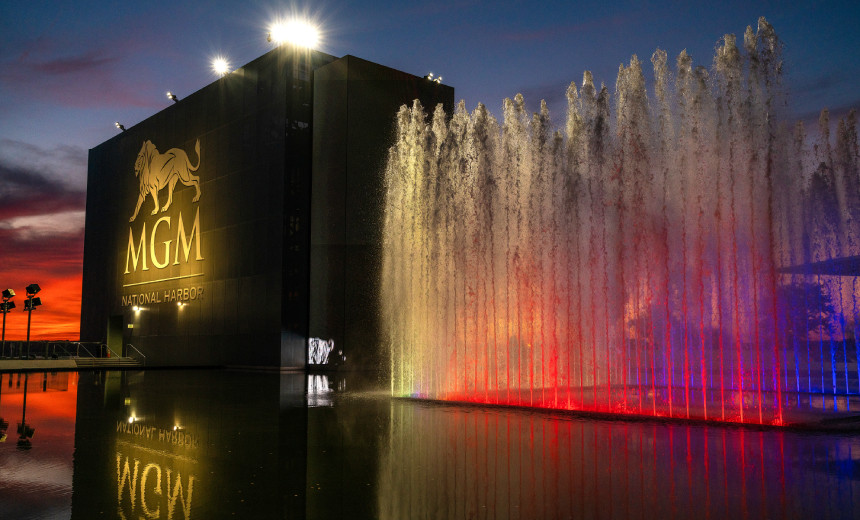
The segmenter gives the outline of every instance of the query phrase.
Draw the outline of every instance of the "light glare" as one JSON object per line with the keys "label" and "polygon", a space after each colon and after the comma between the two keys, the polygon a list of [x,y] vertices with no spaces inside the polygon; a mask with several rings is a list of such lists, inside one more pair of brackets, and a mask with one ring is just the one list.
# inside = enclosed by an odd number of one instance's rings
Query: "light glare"
{"label": "light glare", "polygon": [[219,56],[212,59],[212,68],[215,73],[221,76],[226,75],[229,71],[229,62],[223,57]]}
{"label": "light glare", "polygon": [[278,45],[285,43],[290,43],[299,47],[314,48],[319,44],[319,29],[307,21],[297,20],[292,20],[288,22],[276,22],[270,27],[269,36],[269,40]]}

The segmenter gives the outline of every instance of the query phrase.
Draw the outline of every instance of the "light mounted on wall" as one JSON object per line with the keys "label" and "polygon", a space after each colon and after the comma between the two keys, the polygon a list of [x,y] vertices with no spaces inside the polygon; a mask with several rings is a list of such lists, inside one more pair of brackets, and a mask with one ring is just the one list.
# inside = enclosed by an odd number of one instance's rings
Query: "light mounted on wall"
{"label": "light mounted on wall", "polygon": [[121,123],[117,122],[115,122],[115,127],[121,131],[125,131],[126,129]]}
{"label": "light mounted on wall", "polygon": [[212,70],[218,75],[222,77],[229,73],[229,63],[225,57],[218,56],[212,59],[211,64]]}
{"label": "light mounted on wall", "polygon": [[319,29],[309,21],[295,19],[287,22],[281,21],[276,21],[269,27],[269,31],[267,37],[267,41],[275,44],[276,46],[285,43],[289,43],[298,47],[302,47],[312,49],[319,45],[320,36]]}
{"label": "light mounted on wall", "polygon": [[172,92],[168,91],[166,94],[168,99],[172,100],[174,103],[178,102],[178,97],[174,94]]}
{"label": "light mounted on wall", "polygon": [[438,84],[441,84],[442,80],[442,76],[433,77],[435,75],[431,72],[427,74],[429,75],[424,76],[424,78],[430,81],[432,81]]}

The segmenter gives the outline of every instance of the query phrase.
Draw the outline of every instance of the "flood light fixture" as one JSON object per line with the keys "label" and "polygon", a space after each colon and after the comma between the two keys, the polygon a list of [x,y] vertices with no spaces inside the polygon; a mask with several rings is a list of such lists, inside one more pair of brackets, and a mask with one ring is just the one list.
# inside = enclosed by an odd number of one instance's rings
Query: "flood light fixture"
{"label": "flood light fixture", "polygon": [[211,60],[211,64],[212,70],[218,75],[223,77],[229,73],[229,63],[225,57],[221,56],[217,56]]}
{"label": "flood light fixture", "polygon": [[285,43],[289,43],[295,46],[313,49],[319,44],[320,36],[318,27],[306,20],[294,19],[289,21],[276,21],[270,26],[266,41],[279,45]]}
{"label": "flood light fixture", "polygon": [[121,131],[125,131],[126,129],[122,124],[117,121],[115,124],[116,128],[120,130]]}
{"label": "flood light fixture", "polygon": [[166,94],[168,99],[172,100],[174,103],[178,102],[178,97],[174,94],[172,92],[168,91]]}
{"label": "flood light fixture", "polygon": [[441,84],[442,80],[442,76],[440,76],[434,77],[434,73],[430,72],[424,77],[424,78],[430,81],[432,81],[438,84]]}

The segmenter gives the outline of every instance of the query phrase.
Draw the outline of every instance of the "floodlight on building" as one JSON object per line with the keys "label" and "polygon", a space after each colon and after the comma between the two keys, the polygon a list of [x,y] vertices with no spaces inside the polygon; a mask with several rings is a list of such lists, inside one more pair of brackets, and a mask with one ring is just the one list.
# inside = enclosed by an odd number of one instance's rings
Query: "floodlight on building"
{"label": "floodlight on building", "polygon": [[218,75],[223,77],[229,73],[229,63],[225,57],[218,56],[212,59],[211,64],[212,70]]}
{"label": "floodlight on building", "polygon": [[132,312],[133,311],[136,313],[140,312],[141,308],[138,306],[133,306],[132,308]]}
{"label": "floodlight on building", "polygon": [[174,102],[178,102],[178,97],[174,94],[172,92],[168,91],[166,94],[168,99],[172,100]]}
{"label": "floodlight on building", "polygon": [[298,47],[315,48],[319,43],[320,37],[318,28],[309,21],[295,19],[287,22],[281,21],[277,21],[270,26],[267,41],[280,45],[284,43],[289,43]]}
{"label": "floodlight on building", "polygon": [[126,129],[121,123],[117,122],[115,122],[115,126],[121,131],[125,131]]}
{"label": "floodlight on building", "polygon": [[433,77],[435,75],[431,72],[424,76],[424,78],[430,81],[432,81],[438,84],[441,84],[442,80],[442,76]]}

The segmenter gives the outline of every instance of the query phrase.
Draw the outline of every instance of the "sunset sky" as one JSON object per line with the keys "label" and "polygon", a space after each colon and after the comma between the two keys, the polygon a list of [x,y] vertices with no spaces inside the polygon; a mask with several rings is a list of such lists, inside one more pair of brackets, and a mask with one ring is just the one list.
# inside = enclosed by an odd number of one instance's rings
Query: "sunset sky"
{"label": "sunset sky", "polygon": [[87,151],[115,134],[114,120],[129,127],[168,106],[167,90],[183,98],[216,79],[208,62],[216,55],[225,55],[235,69],[272,48],[265,38],[269,22],[298,14],[313,18],[323,29],[320,50],[338,56],[350,54],[418,75],[433,72],[442,76],[471,110],[480,101],[498,115],[503,99],[521,92],[532,110],[545,98],[557,123],[564,120],[564,92],[570,81],[581,81],[584,69],[612,88],[618,67],[636,53],[645,64],[658,46],[674,56],[686,48],[698,65],[710,66],[717,41],[726,33],[741,34],[763,14],[774,27],[785,45],[786,80],[791,116],[812,121],[820,109],[827,106],[837,118],[860,104],[860,9],[857,2],[747,2],[610,2],[446,1],[422,2],[348,1],[289,2],[227,0],[208,2],[42,2],[3,2],[0,6],[0,286],[15,288],[17,308],[8,317],[6,339],[23,339],[27,322],[23,307],[24,286],[34,282],[41,284],[43,305],[33,316],[34,339],[78,339],[86,183]]}

